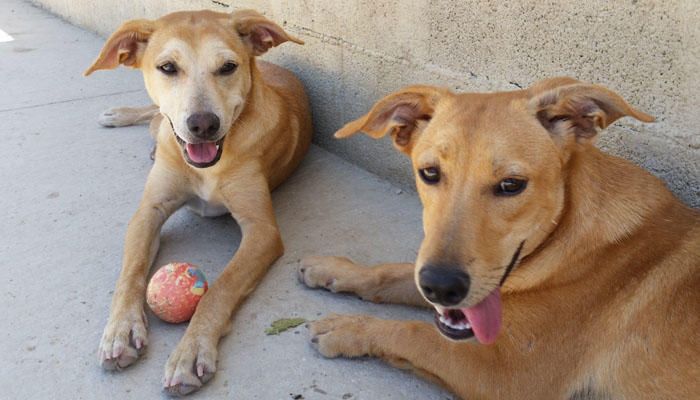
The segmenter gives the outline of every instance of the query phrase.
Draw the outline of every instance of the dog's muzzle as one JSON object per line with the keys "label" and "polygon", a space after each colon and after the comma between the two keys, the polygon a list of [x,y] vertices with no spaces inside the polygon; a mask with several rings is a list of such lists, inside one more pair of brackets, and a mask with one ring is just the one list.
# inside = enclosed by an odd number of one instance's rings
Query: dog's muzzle
{"label": "dog's muzzle", "polygon": [[187,163],[197,168],[205,168],[213,166],[220,160],[223,150],[223,143],[225,139],[225,136],[216,141],[203,141],[196,143],[189,143],[184,140],[178,135],[170,118],[166,116],[170,124],[173,133],[178,143],[182,147],[183,155]]}

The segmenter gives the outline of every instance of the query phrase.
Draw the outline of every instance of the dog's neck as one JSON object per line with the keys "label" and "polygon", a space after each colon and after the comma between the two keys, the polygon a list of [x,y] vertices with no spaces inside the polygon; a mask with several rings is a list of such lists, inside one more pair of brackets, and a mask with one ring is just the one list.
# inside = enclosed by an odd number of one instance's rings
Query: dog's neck
{"label": "dog's neck", "polygon": [[506,286],[506,290],[523,290],[544,285],[559,285],[578,280],[596,268],[597,255],[613,246],[622,244],[646,226],[653,223],[653,215],[665,207],[684,207],[665,187],[661,181],[647,172],[623,159],[608,155],[592,147],[573,153],[564,170],[566,183],[564,206],[556,223],[556,227],[542,244],[525,256]]}
{"label": "dog's neck", "polygon": [[[590,148],[575,153],[570,160],[566,173],[566,192],[565,209],[561,219],[561,224],[576,241],[576,247],[587,253],[616,242],[622,241],[642,225],[648,215],[662,204],[670,200],[670,194],[659,180],[647,172],[623,159],[608,155],[590,145]],[[587,237],[597,239],[580,243],[581,239]]]}

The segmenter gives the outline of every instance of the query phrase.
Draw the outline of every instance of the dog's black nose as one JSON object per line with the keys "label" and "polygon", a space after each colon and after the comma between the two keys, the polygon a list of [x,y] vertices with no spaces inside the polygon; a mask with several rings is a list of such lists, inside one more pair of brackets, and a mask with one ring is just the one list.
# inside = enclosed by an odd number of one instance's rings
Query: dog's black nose
{"label": "dog's black nose", "polygon": [[187,120],[187,124],[188,128],[193,135],[199,138],[207,140],[210,139],[217,134],[220,126],[220,121],[218,116],[210,112],[198,112],[200,113],[195,113],[189,116]]}
{"label": "dog's black nose", "polygon": [[423,267],[419,273],[419,286],[426,298],[432,302],[446,306],[452,306],[461,302],[466,296],[468,292],[470,284],[470,277],[458,267],[440,266],[427,265]]}

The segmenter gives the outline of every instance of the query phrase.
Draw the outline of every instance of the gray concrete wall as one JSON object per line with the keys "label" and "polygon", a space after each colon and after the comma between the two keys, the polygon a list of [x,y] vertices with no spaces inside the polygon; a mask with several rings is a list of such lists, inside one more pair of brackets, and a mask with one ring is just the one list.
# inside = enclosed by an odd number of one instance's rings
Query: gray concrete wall
{"label": "gray concrete wall", "polygon": [[307,0],[301,1],[255,0],[231,1],[192,0],[172,1],[137,0],[33,0],[50,10],[77,24],[107,35],[124,20],[132,18],[155,18],[169,11],[204,8],[226,11],[241,7],[258,9],[307,42],[305,46],[285,45],[271,52],[266,58],[291,68],[304,80],[312,99],[317,143],[366,168],[407,188],[413,185],[412,174],[407,160],[393,150],[388,140],[374,142],[364,137],[341,141],[332,139],[332,133],[346,122],[362,114],[380,97],[407,84],[420,83],[443,85],[462,91],[481,91],[515,89],[547,76],[566,75],[609,86],[641,109],[656,116],[659,121],[649,126],[625,120],[617,123],[600,138],[600,147],[636,162],[666,180],[673,191],[694,207],[700,206],[700,24],[700,2],[696,0],[661,1],[645,0],[540,1],[456,0],[359,0],[351,1]]}

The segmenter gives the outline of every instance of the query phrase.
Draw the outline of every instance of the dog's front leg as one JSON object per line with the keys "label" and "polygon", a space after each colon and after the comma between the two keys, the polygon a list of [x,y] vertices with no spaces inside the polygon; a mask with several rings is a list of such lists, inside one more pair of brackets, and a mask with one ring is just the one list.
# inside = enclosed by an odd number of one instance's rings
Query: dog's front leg
{"label": "dog's front leg", "polygon": [[187,195],[182,189],[186,186],[181,177],[156,162],[150,173],[139,208],[129,223],[127,230],[121,271],[113,296],[109,319],[104,331],[99,348],[100,365],[109,370],[118,370],[127,366],[134,362],[147,344],[147,322],[143,308],[146,285],[146,277],[158,249],[160,229],[169,216],[183,204]]}
{"label": "dog's front leg", "polygon": [[311,335],[311,344],[326,358],[371,356],[379,358],[398,368],[409,370],[422,377],[440,384],[463,398],[529,398],[532,396],[503,396],[505,389],[496,384],[500,377],[498,352],[486,346],[453,342],[442,337],[434,326],[425,322],[386,320],[364,315],[331,315],[308,325]]}
{"label": "dog's front leg", "polygon": [[264,177],[252,168],[248,173],[239,172],[234,177],[219,188],[225,198],[228,209],[241,227],[242,239],[237,252],[213,285],[201,300],[183,338],[170,356],[165,368],[164,381],[164,388],[169,394],[180,395],[188,394],[198,389],[213,376],[216,368],[217,346],[220,339],[227,332],[233,312],[239,307],[248,294],[252,292],[268,269],[283,253],[283,245],[273,212],[268,185]]}

